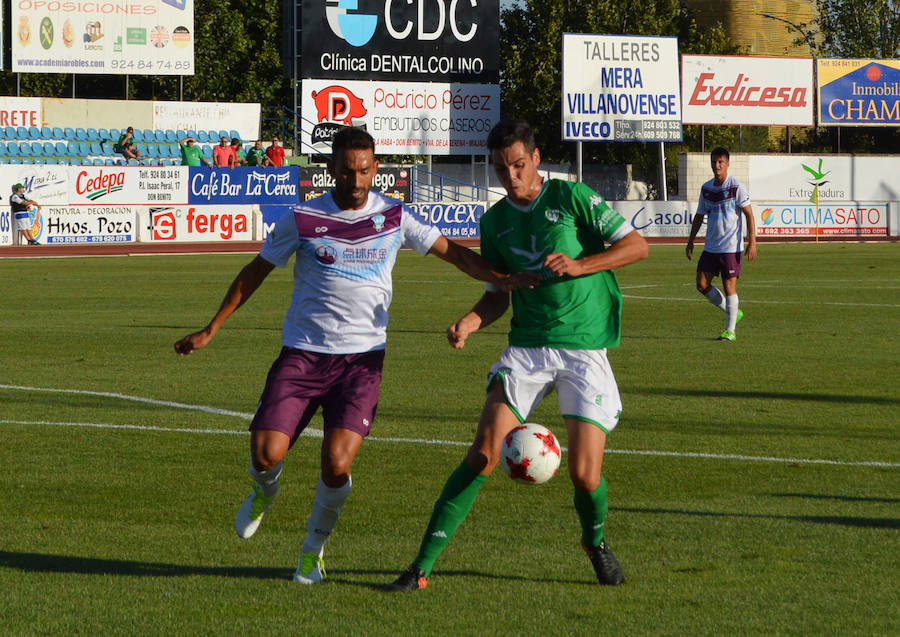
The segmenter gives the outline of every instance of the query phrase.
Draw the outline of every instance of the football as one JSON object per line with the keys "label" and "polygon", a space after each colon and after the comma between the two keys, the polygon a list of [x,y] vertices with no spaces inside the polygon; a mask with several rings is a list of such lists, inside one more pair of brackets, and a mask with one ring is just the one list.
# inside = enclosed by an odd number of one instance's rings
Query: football
{"label": "football", "polygon": [[541,484],[546,482],[556,474],[561,460],[560,446],[554,434],[544,426],[533,423],[525,423],[512,430],[505,438],[501,445],[500,464],[508,476],[517,482],[528,484]]}

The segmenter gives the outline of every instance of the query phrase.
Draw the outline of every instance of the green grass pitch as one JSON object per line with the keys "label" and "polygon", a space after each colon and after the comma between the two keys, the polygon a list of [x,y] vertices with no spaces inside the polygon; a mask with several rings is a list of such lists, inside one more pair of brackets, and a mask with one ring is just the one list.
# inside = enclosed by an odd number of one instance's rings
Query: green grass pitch
{"label": "green grass pitch", "polygon": [[[484,374],[505,345],[506,317],[455,352],[446,344],[444,329],[475,302],[482,288],[437,259],[403,252],[397,265],[384,385],[375,428],[356,459],[353,492],[326,550],[327,583],[303,588],[291,581],[316,481],[319,439],[303,436],[285,460],[281,494],[254,539],[238,540],[232,518],[249,489],[247,424],[280,341],[280,324],[290,296],[290,270],[277,270],[204,351],[179,359],[172,350],[174,340],[206,323],[248,255],[1,260],[0,368],[0,582],[3,635],[213,635],[246,634],[361,635],[894,635],[900,633],[900,345],[900,246],[885,244],[761,245],[759,260],[746,265],[738,290],[745,313],[736,343],[716,342],[725,318],[693,289],[694,267],[679,246],[652,246],[649,259],[618,272],[626,299],[622,346],[610,354],[626,407],[603,464],[611,489],[607,536],[628,578],[621,588],[599,587],[581,548],[564,457],[559,476],[539,488],[517,485],[498,472],[484,486],[471,514],[438,563],[427,590],[396,596],[381,591],[413,558],[434,500],[471,439],[483,397]],[[566,440],[553,395],[532,416]]]}

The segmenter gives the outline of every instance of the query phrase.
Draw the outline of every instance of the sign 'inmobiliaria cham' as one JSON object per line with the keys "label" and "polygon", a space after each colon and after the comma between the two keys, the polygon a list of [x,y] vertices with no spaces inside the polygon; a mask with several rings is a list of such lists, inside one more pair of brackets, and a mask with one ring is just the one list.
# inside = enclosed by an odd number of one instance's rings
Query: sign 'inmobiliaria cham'
{"label": "sign 'inmobiliaria cham'", "polygon": [[786,58],[682,55],[682,117],[685,124],[813,126],[813,61],[809,58]]}

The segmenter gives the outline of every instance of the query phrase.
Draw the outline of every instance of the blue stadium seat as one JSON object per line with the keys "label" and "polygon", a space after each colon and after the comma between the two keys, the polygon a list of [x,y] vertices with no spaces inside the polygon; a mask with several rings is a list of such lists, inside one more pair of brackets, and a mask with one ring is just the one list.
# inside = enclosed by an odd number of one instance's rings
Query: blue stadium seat
{"label": "blue stadium seat", "polygon": [[29,157],[24,157],[22,158],[21,159],[21,163],[30,165],[34,163],[33,159]]}
{"label": "blue stadium seat", "polygon": [[97,129],[98,137],[98,141],[106,141],[110,139],[110,133],[108,129],[104,128]]}
{"label": "blue stadium seat", "polygon": [[142,143],[146,141],[143,132],[139,129],[134,129],[132,136],[132,140],[137,143]]}
{"label": "blue stadium seat", "polygon": [[46,141],[42,143],[42,153],[44,156],[51,157],[56,156],[56,151],[54,143],[50,141]]}
{"label": "blue stadium seat", "polygon": [[101,145],[101,150],[103,155],[107,155],[111,156],[116,154],[114,148],[113,144],[109,142],[102,142]]}
{"label": "blue stadium seat", "polygon": [[16,129],[10,126],[4,127],[5,137],[8,140],[17,140]]}
{"label": "blue stadium seat", "polygon": [[49,126],[44,126],[40,128],[41,135],[41,139],[46,140],[52,140],[53,138],[52,134],[52,130]]}
{"label": "blue stadium seat", "polygon": [[202,146],[202,153],[204,157],[211,160],[213,156],[213,147],[210,145],[206,145]]}
{"label": "blue stadium seat", "polygon": [[142,166],[150,166],[151,164],[150,160],[148,159],[141,159],[138,163]]}
{"label": "blue stadium seat", "polygon": [[18,156],[20,153],[18,142],[14,141],[15,140],[11,140],[6,143],[7,149],[7,154],[11,156]]}
{"label": "blue stadium seat", "polygon": [[195,139],[199,142],[204,144],[209,142],[208,133],[209,132],[201,130],[194,135]]}
{"label": "blue stadium seat", "polygon": [[166,134],[165,130],[154,130],[154,140],[158,143],[163,143],[167,141]]}
{"label": "blue stadium seat", "polygon": [[33,163],[36,164],[45,164],[45,160],[41,157],[37,157],[33,159]]}
{"label": "blue stadium seat", "polygon": [[136,166],[140,165],[138,160],[133,158],[129,158],[127,161],[127,165],[132,166]]}
{"label": "blue stadium seat", "polygon": [[16,132],[16,138],[20,141],[24,141],[30,139],[27,128],[23,126],[19,126],[15,128]]}
{"label": "blue stadium seat", "polygon": [[69,163],[68,159],[66,158],[60,158],[57,160],[57,164],[60,165],[68,165]]}
{"label": "blue stadium seat", "polygon": [[155,141],[156,136],[154,131],[150,129],[144,129],[142,132],[143,138],[145,142]]}
{"label": "blue stadium seat", "polygon": [[218,133],[217,139],[221,139],[221,137],[226,137],[230,140],[231,138],[228,131],[226,130],[220,130]]}
{"label": "blue stadium seat", "polygon": [[68,141],[75,141],[76,135],[74,128],[70,127],[65,127],[63,133],[63,138]]}
{"label": "blue stadium seat", "polygon": [[9,163],[9,160],[5,157],[0,156],[0,165]]}
{"label": "blue stadium seat", "polygon": [[110,166],[115,165],[116,165],[116,160],[115,160],[111,158],[107,158],[105,159],[104,160],[104,165]]}
{"label": "blue stadium seat", "polygon": [[6,138],[5,129],[4,127],[0,127],[0,140],[5,140]]}
{"label": "blue stadium seat", "polygon": [[95,156],[104,154],[103,153],[100,141],[89,141],[90,147],[90,155]]}
{"label": "blue stadium seat", "polygon": [[162,158],[167,158],[172,157],[172,155],[169,144],[163,143],[158,145],[158,156]]}
{"label": "blue stadium seat", "polygon": [[9,162],[9,164],[21,164],[21,160],[17,157],[10,157]]}
{"label": "blue stadium seat", "polygon": [[55,144],[55,155],[59,157],[65,157],[68,153],[67,148],[65,142],[61,141],[57,141]]}
{"label": "blue stadium seat", "polygon": [[[31,156],[43,156],[43,147],[41,142],[37,141],[25,142],[29,145],[31,152]],[[20,146],[21,149],[21,143]]]}
{"label": "blue stadium seat", "polygon": [[174,141],[177,143],[188,136],[196,137],[190,132],[180,129],[175,131],[175,135],[176,139]]}
{"label": "blue stadium seat", "polygon": [[219,134],[215,131],[214,130],[210,130],[209,132],[208,130],[208,141],[210,144],[214,144],[218,143],[220,138]]}
{"label": "blue stadium seat", "polygon": [[81,127],[77,127],[75,130],[75,139],[78,141],[88,141],[87,133],[85,129]]}
{"label": "blue stadium seat", "polygon": [[230,137],[232,138],[236,138],[241,139],[239,132],[235,130],[231,130],[230,133]]}
{"label": "blue stadium seat", "polygon": [[[180,139],[177,135],[175,131],[171,129],[166,129],[164,133],[165,141],[171,143],[177,143]],[[184,136],[182,134],[182,139]]]}
{"label": "blue stadium seat", "polygon": [[78,142],[72,141],[67,143],[67,155],[74,157],[79,155],[80,153]]}
{"label": "blue stadium seat", "polygon": [[6,142],[0,142],[0,156],[5,156],[7,153],[7,149]]}
{"label": "blue stadium seat", "polygon": [[145,149],[145,155],[152,158],[159,157],[159,152],[157,144],[153,143],[147,143]]}
{"label": "blue stadium seat", "polygon": [[52,127],[52,139],[57,140],[64,140],[64,133],[62,127]]}
{"label": "blue stadium seat", "polygon": [[87,128],[86,130],[87,136],[87,140],[92,142],[99,141],[100,138],[97,129],[93,128]]}
{"label": "blue stadium seat", "polygon": [[116,143],[121,135],[122,134],[120,130],[116,128],[109,128],[109,139],[113,142],[111,143]]}
{"label": "blue stadium seat", "polygon": [[86,156],[91,154],[90,143],[86,141],[78,141],[79,155]]}
{"label": "blue stadium seat", "polygon": [[28,127],[28,138],[31,140],[37,140],[41,139],[41,132],[40,128],[35,126],[30,126],[32,127]]}
{"label": "blue stadium seat", "polygon": [[23,157],[29,157],[31,154],[31,148],[29,142],[20,142],[18,145],[18,151],[16,154]]}

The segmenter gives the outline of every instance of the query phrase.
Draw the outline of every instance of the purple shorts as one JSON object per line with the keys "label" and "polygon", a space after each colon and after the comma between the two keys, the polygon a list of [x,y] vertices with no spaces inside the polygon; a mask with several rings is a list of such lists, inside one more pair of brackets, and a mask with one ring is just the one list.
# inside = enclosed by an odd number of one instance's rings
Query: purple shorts
{"label": "purple shorts", "polygon": [[325,428],[344,428],[358,433],[364,437],[368,435],[374,419],[378,401],[385,351],[379,350],[356,354],[325,354],[283,347],[280,355],[272,365],[256,413],[250,426],[251,431],[257,429],[280,431],[290,436],[292,446],[321,404]]}
{"label": "purple shorts", "polygon": [[723,279],[728,278],[739,278],[741,271],[741,262],[742,252],[738,251],[734,253],[712,253],[704,250],[698,260],[697,271],[710,274],[714,277],[720,274]]}

